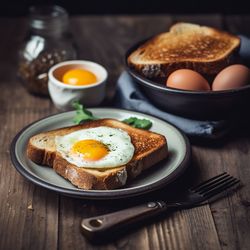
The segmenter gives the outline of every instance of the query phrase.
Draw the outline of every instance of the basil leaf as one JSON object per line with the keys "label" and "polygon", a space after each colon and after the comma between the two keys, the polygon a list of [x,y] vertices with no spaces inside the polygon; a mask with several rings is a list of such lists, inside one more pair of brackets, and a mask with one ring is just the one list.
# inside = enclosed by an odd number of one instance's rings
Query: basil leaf
{"label": "basil leaf", "polygon": [[97,118],[93,116],[92,112],[86,109],[83,105],[78,102],[80,101],[75,101],[75,103],[74,101],[72,105],[76,110],[76,114],[74,118],[73,117],[73,122],[77,124],[83,123],[83,122],[92,120],[96,120]]}
{"label": "basil leaf", "polygon": [[147,130],[151,128],[152,126],[152,122],[150,120],[146,119],[140,119],[135,117],[131,117],[122,121],[123,122],[136,128],[144,129]]}

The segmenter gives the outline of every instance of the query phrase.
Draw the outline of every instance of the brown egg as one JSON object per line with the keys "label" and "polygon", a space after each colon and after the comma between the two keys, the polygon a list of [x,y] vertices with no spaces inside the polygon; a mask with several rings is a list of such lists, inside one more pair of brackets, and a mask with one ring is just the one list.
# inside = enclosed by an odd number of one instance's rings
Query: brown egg
{"label": "brown egg", "polygon": [[168,78],[165,85],[168,87],[179,89],[197,91],[205,91],[210,90],[210,87],[207,81],[203,76],[196,72],[192,70],[186,69],[181,69],[174,71]]}
{"label": "brown egg", "polygon": [[227,67],[220,72],[219,73],[215,78],[212,85],[212,90],[222,90],[233,89],[238,88],[247,84],[250,82],[250,70],[245,66],[240,64],[236,64]]}

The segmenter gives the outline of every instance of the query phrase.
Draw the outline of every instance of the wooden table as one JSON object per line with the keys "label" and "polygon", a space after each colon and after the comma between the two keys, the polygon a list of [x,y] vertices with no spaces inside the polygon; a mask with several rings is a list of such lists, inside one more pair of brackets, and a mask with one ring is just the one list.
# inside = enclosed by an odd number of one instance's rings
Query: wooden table
{"label": "wooden table", "polygon": [[[9,149],[10,143],[15,134],[26,125],[40,118],[57,112],[50,100],[31,96],[25,91],[16,78],[15,66],[17,49],[25,34],[27,26],[26,19],[15,19],[1,18],[0,27],[0,85],[1,89],[0,102],[0,141],[2,145],[0,151],[0,249],[6,250],[11,249],[111,249],[198,249],[249,249],[250,241],[250,139],[246,132],[231,136],[223,143],[207,146],[192,146],[193,152],[193,162],[191,167],[177,184],[168,188],[172,193],[183,182],[199,182],[216,174],[226,171],[238,178],[246,185],[234,194],[212,204],[188,210],[184,210],[167,216],[162,215],[160,219],[154,222],[130,231],[118,239],[97,246],[88,242],[81,234],[79,228],[80,222],[83,217],[92,216],[121,208],[125,202],[127,206],[134,204],[132,199],[128,201],[94,202],[68,198],[34,185],[22,177],[14,168],[11,163]],[[106,66],[110,74],[108,95],[110,99],[114,93],[116,79],[124,68],[123,63],[123,55],[127,48],[137,41],[158,32],[165,31],[175,21],[189,21],[221,28],[234,32],[250,35],[250,16],[197,15],[183,16],[158,15],[160,16],[133,16],[73,17],[71,21],[72,29],[78,46],[80,50],[80,58],[96,61]],[[152,199],[156,196],[150,195],[141,199]]]}

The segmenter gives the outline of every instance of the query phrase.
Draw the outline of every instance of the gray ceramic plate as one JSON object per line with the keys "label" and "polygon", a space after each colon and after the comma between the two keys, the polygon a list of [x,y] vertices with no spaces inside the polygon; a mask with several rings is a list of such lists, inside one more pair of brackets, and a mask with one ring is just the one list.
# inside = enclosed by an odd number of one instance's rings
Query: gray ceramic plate
{"label": "gray ceramic plate", "polygon": [[62,127],[73,125],[72,119],[75,114],[74,111],[56,114],[35,122],[20,131],[13,140],[11,146],[11,156],[12,162],[16,169],[27,179],[38,185],[63,194],[81,198],[94,199],[105,199],[124,198],[144,194],[162,187],[176,179],[185,169],[188,165],[190,158],[191,152],[189,143],[185,136],[177,129],[173,126],[161,120],[151,116],[126,110],[106,108],[96,108],[91,110],[95,116],[102,118],[114,118],[120,120],[133,116],[140,118],[150,119],[153,123],[151,130],[166,136],[169,148],[169,157],[165,160],[161,162],[156,166],[146,171],[124,187],[120,189],[104,191],[100,190],[90,191],[78,189],[69,182],[55,173],[52,168],[42,167],[30,161],[26,156],[26,146],[29,138],[38,133]]}

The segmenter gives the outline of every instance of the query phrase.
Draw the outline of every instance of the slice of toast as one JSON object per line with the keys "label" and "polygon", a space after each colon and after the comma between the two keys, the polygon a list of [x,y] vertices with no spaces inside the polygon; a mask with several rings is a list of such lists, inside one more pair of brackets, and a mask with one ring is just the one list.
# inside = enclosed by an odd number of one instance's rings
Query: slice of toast
{"label": "slice of toast", "polygon": [[[162,135],[141,129],[137,129],[117,120],[111,119],[99,119],[101,120],[90,121],[80,125],[63,128],[38,134],[30,138],[27,147],[27,155],[30,160],[40,165],[46,165],[52,167],[60,175],[79,188],[88,190],[95,189],[114,189],[125,185],[129,179],[132,179],[139,175],[142,171],[152,166],[167,157],[168,151],[166,138]],[[121,129],[128,133],[134,146],[135,150],[133,157],[130,162],[125,165],[113,168],[108,168],[100,170],[88,168],[80,168],[70,163],[66,160],[56,151],[55,140],[55,136],[62,136],[81,129],[94,128],[94,127],[104,126]]]}
{"label": "slice of toast", "polygon": [[153,37],[130,54],[127,61],[128,65],[147,78],[165,78],[174,71],[182,68],[191,69],[207,76],[214,75],[233,62],[236,52],[240,45],[240,38],[231,34],[209,27],[186,23],[177,23],[171,27],[169,32],[163,33]]}

